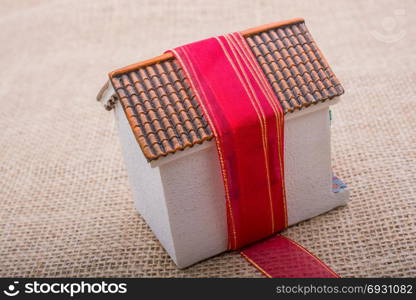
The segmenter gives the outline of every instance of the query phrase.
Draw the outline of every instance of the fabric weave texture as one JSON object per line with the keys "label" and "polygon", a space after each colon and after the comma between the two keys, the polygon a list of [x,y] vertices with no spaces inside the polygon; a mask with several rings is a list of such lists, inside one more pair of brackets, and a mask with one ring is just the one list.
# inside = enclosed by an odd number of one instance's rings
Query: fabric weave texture
{"label": "fabric weave texture", "polygon": [[[411,16],[416,15],[415,1],[247,1],[111,1],[4,1],[0,3],[0,129],[0,276],[149,277],[259,277],[263,276],[236,252],[225,253],[184,270],[178,270],[139,215],[135,212],[115,127],[114,116],[95,102],[95,95],[106,79],[106,72],[159,54],[161,49],[168,49],[200,39],[293,17],[304,17],[314,38],[345,89],[342,101],[332,108],[332,156],[334,172],[351,190],[351,202],[345,206],[287,229],[283,234],[298,242],[317,256],[342,277],[416,276],[416,201],[415,196],[416,128],[416,61],[415,57],[416,27],[411,25]],[[387,18],[394,18],[396,26],[385,27]]]}

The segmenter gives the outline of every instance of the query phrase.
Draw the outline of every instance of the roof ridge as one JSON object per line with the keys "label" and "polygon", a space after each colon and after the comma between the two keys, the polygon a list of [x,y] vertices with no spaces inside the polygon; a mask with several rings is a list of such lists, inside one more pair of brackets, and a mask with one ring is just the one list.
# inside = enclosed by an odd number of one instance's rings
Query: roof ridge
{"label": "roof ridge", "polygon": [[[142,61],[135,63],[119,69],[113,71],[108,74],[110,79],[116,76],[122,75],[123,74],[129,72],[160,62],[168,60],[174,58],[173,54],[170,51],[161,55]],[[244,37],[248,37],[248,36],[256,34],[260,32],[266,31],[298,23],[303,23],[305,19],[301,18],[295,18],[291,19],[262,25],[244,30],[240,32]]]}

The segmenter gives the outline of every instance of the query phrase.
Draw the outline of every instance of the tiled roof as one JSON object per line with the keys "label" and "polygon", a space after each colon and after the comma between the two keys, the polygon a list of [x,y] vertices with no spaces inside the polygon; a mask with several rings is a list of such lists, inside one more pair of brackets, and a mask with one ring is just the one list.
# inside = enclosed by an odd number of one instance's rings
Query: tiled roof
{"label": "tiled roof", "polygon": [[[146,158],[150,161],[186,148],[213,138],[212,132],[202,112],[186,77],[177,61],[169,53],[159,57],[124,68],[110,73],[111,82],[124,109],[135,136]],[[283,22],[252,29],[242,32],[263,70],[284,110],[284,114],[330,99],[343,93],[343,89],[307,29],[302,18]]]}

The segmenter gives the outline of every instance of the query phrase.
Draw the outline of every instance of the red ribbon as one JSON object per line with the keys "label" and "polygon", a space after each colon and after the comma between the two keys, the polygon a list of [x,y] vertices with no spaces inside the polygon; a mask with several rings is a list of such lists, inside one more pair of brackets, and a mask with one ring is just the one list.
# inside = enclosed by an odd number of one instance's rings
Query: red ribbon
{"label": "red ribbon", "polygon": [[[284,113],[277,98],[244,38],[238,32],[223,36],[212,38],[175,48],[172,52],[181,65],[214,133],[222,174],[226,196],[229,249],[237,249],[274,234],[287,227],[287,216],[284,177]],[[332,271],[324,274],[316,263],[316,258],[306,253],[303,248],[293,246],[287,239],[278,236],[245,249],[240,253],[268,276],[291,276],[300,277],[317,275],[320,277],[333,275]],[[306,273],[302,268],[295,267],[299,262],[312,270]],[[312,262],[305,264],[305,259]],[[291,266],[289,273],[287,266]]]}
{"label": "red ribbon", "polygon": [[270,238],[254,244],[244,249],[240,252],[242,256],[268,277],[273,278],[309,278],[313,277],[318,278],[338,278],[339,276],[315,256],[303,247],[292,240],[279,234]]}

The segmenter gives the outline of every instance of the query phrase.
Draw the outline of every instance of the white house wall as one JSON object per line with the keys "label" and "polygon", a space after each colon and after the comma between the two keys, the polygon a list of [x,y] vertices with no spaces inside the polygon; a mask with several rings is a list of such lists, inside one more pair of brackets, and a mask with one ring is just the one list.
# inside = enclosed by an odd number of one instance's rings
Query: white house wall
{"label": "white house wall", "polygon": [[119,102],[115,105],[115,113],[123,155],[128,174],[130,184],[136,209],[146,221],[163,246],[173,259],[176,260],[170,222],[165,199],[164,190],[161,179],[159,168],[152,168],[147,161],[138,145],[124,112]]}
{"label": "white house wall", "polygon": [[[227,250],[227,226],[224,189],[220,173],[220,166],[213,140],[157,160],[149,164],[140,150],[119,104],[116,110],[120,126],[120,134],[137,210],[142,214],[165,248],[179,267],[185,267],[204,259]],[[288,220],[291,225],[325,212],[337,206],[345,204],[348,198],[347,192],[335,194],[332,191],[332,177],[330,147],[329,104],[324,103],[287,116],[285,124],[285,172]]]}

